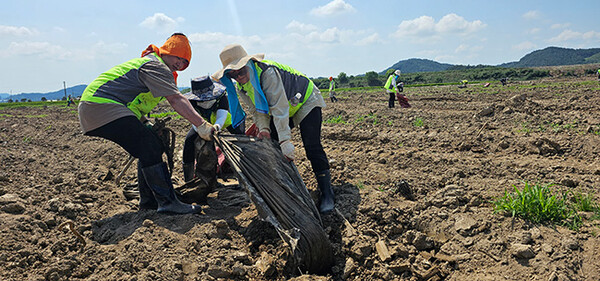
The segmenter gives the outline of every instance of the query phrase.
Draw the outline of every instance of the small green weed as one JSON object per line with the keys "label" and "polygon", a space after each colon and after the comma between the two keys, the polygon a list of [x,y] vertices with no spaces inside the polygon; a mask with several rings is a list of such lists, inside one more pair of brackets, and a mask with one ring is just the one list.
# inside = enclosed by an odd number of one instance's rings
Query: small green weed
{"label": "small green weed", "polygon": [[510,213],[513,217],[517,216],[535,223],[551,223],[563,225],[575,230],[582,224],[582,220],[574,208],[575,207],[569,205],[567,193],[563,192],[555,195],[549,188],[554,184],[542,185],[536,184],[531,186],[527,181],[522,191],[513,185],[514,192],[510,193],[506,190],[503,196],[493,202],[495,206],[495,213],[501,212]]}
{"label": "small green weed", "polygon": [[23,142],[28,143],[32,140],[32,138],[28,136],[24,136],[26,137],[23,137]]}
{"label": "small green weed", "polygon": [[531,129],[528,122],[523,122],[520,124],[521,128],[521,129],[516,130],[519,132],[530,133],[531,131]]}
{"label": "small green weed", "polygon": [[599,212],[599,208],[598,204],[594,201],[594,196],[591,194],[586,194],[579,192],[573,194],[574,204],[576,210],[578,211],[589,212],[593,212],[597,213]]}
{"label": "small green weed", "polygon": [[365,188],[363,181],[359,181],[356,186],[357,186],[357,188],[361,190]]}
{"label": "small green weed", "polygon": [[343,124],[347,123],[343,120],[343,116],[342,115],[338,115],[338,116],[330,118],[325,121],[325,123],[330,124]]}
{"label": "small green weed", "polygon": [[424,126],[424,122],[423,118],[419,117],[416,117],[413,121],[412,123],[414,127],[422,127]]}

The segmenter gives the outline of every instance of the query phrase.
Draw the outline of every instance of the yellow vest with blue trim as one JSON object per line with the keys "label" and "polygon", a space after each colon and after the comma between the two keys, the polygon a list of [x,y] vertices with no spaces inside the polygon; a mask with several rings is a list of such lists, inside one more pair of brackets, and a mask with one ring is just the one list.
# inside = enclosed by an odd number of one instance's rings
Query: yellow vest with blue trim
{"label": "yellow vest with blue trim", "polygon": [[[311,95],[313,91],[314,83],[310,79],[300,72],[288,66],[269,60],[263,60],[259,62],[254,60],[255,67],[260,81],[261,79],[262,72],[271,67],[278,71],[283,83],[285,92],[289,105],[289,117],[293,117],[294,115]],[[255,102],[254,93],[254,89],[250,81],[242,85],[238,84],[238,89],[243,90],[251,99],[254,104]],[[301,94],[296,106],[292,101],[297,93]]]}
{"label": "yellow vest with blue trim", "polygon": [[139,70],[145,64],[151,61],[159,61],[165,63],[158,55],[152,53],[144,57],[133,59],[118,65],[103,73],[91,83],[87,86],[82,95],[81,101],[85,101],[97,103],[110,103],[121,104],[127,107],[135,114],[138,119],[147,114],[161,101],[164,100],[164,97],[154,97],[147,87],[139,80]]}

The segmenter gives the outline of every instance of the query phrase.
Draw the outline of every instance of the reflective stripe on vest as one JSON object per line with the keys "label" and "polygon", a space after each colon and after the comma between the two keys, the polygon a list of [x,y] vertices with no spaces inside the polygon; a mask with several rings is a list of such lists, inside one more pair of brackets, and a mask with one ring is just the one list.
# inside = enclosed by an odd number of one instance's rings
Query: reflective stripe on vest
{"label": "reflective stripe on vest", "polygon": [[[306,101],[309,98],[313,91],[314,83],[303,74],[300,72],[288,66],[269,60],[264,60],[260,62],[254,62],[259,80],[262,80],[261,77],[262,72],[271,67],[278,71],[282,80],[289,107],[289,117],[293,117],[294,115]],[[247,83],[242,85],[238,84],[238,88],[246,92],[255,105],[254,90],[252,85],[249,80]],[[298,104],[294,106],[291,101],[297,93],[301,94]]]}
{"label": "reflective stripe on vest", "polygon": [[[129,108],[135,114],[138,119],[142,116],[150,112],[165,97],[154,97],[147,87],[139,81],[139,69],[146,63],[154,60],[164,63],[162,59],[154,53],[141,58],[136,58],[116,66],[103,73],[90,84],[87,86],[82,95],[81,101],[87,101],[97,103],[110,103],[121,104]],[[119,92],[119,96],[114,94]]]}

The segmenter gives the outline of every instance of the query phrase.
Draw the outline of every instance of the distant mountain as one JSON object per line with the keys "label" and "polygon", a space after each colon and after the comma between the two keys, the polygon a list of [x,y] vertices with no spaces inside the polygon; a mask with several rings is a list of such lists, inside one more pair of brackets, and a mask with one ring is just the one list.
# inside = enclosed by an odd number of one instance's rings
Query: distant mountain
{"label": "distant mountain", "polygon": [[[25,99],[33,101],[40,101],[44,96],[48,100],[59,100],[65,97],[65,89],[61,89],[53,92],[43,93],[24,93],[13,95],[9,95],[11,96],[3,98],[4,100],[11,99],[14,101],[20,101],[21,99]],[[81,96],[87,85],[78,85],[72,87],[66,88],[66,94],[73,97],[77,97]]]}
{"label": "distant mountain", "polygon": [[7,93],[0,93],[0,100],[3,99],[5,99],[9,97],[11,95]]}
{"label": "distant mountain", "polygon": [[[530,67],[549,66],[572,65],[581,64],[600,63],[600,48],[582,49],[574,49],[555,47],[548,47],[544,49],[534,51],[522,57],[519,61],[500,64],[499,67]],[[426,72],[442,71],[450,69],[460,69],[476,67],[486,67],[483,65],[473,66],[455,65],[435,62],[431,60],[410,58],[410,59],[400,61],[378,74],[385,74],[388,69],[400,69],[403,73]]]}
{"label": "distant mountain", "polygon": [[449,64],[441,63],[426,59],[422,59],[412,58],[411,59],[399,61],[390,67],[386,69],[379,73],[381,75],[385,74],[389,69],[400,69],[404,73],[427,72],[443,71],[453,66],[453,65]]}
{"label": "distant mountain", "polygon": [[550,66],[571,65],[593,63],[600,62],[600,48],[584,49],[572,49],[556,47],[548,47],[544,49],[534,51],[526,55],[517,62],[512,62],[498,65],[504,67],[527,67]]}

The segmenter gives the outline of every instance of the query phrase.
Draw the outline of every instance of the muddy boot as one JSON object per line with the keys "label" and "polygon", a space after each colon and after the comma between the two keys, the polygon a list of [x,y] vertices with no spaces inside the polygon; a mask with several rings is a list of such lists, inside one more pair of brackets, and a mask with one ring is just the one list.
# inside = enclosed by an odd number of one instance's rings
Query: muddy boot
{"label": "muddy boot", "polygon": [[152,166],[141,168],[149,188],[151,189],[158,204],[157,213],[173,213],[177,214],[200,213],[202,210],[200,206],[187,204],[180,202],[175,193],[171,179],[169,175],[167,165],[163,162]]}
{"label": "muddy boot", "polygon": [[194,170],[195,166],[193,162],[191,163],[183,163],[183,167],[184,181],[187,182],[191,181],[195,176],[194,174]]}
{"label": "muddy boot", "polygon": [[324,214],[332,211],[335,207],[334,202],[334,194],[333,190],[331,186],[331,177],[329,169],[324,171],[316,174],[316,176],[318,187],[321,192],[320,199],[319,211]]}
{"label": "muddy boot", "polygon": [[139,202],[139,210],[146,209],[150,209],[155,210],[158,208],[158,204],[155,198],[144,177],[141,166],[140,162],[138,160],[137,174],[138,180]]}

